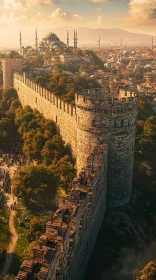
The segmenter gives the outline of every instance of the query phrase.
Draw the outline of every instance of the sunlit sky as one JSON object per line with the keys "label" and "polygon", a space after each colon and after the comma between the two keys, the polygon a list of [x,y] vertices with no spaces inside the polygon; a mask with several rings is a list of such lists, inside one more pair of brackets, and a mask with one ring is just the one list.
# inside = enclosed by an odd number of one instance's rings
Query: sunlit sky
{"label": "sunlit sky", "polygon": [[45,29],[45,31],[51,31],[54,27],[69,26],[77,27],[80,26],[95,28],[119,28],[130,31],[156,35],[156,0],[0,0],[0,46],[4,46],[15,45],[18,41],[19,31],[21,30],[24,35],[24,40],[32,39],[34,36],[34,31],[36,27],[42,34]]}

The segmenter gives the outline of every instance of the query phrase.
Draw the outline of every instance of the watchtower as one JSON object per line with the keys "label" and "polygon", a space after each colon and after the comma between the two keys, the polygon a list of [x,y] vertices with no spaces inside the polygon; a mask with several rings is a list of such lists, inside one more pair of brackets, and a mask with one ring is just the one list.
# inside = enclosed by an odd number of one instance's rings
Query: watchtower
{"label": "watchtower", "polygon": [[7,89],[8,88],[13,87],[13,72],[16,71],[21,72],[21,62],[22,62],[21,58],[7,58],[2,60],[3,77],[3,89]]}
{"label": "watchtower", "polygon": [[132,191],[132,180],[133,172],[135,132],[137,117],[137,99],[132,96],[131,92],[123,91],[118,90],[118,98],[110,98],[112,93],[103,89],[93,89],[89,90],[85,90],[76,96],[77,127],[77,161],[78,171],[86,165],[86,160],[90,153],[92,153],[96,145],[103,144],[108,144],[108,191],[107,195],[108,199],[108,206],[113,207],[118,207],[128,203],[131,197]]}

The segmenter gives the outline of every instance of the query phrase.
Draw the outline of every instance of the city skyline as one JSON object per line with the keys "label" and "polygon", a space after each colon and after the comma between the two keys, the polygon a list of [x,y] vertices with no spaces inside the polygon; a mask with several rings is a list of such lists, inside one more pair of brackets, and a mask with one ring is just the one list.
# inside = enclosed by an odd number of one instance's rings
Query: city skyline
{"label": "city skyline", "polygon": [[133,32],[144,33],[151,35],[156,35],[155,27],[156,25],[156,0],[24,0],[0,0],[0,46],[13,45],[18,44],[18,38],[20,29],[24,34],[23,40],[28,41],[29,39],[32,43],[34,36],[33,29],[38,28],[42,34],[55,28],[64,26],[77,27],[106,28],[119,28]]}

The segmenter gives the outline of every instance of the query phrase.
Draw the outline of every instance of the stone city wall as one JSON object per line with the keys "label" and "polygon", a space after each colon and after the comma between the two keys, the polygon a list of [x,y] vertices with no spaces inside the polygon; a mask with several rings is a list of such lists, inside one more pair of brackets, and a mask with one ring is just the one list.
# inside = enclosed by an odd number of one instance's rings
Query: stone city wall
{"label": "stone city wall", "polygon": [[32,81],[26,78],[25,74],[13,73],[13,84],[18,93],[19,99],[22,105],[25,106],[29,105],[32,109],[36,109],[46,117],[44,118],[51,119],[56,122],[59,132],[62,136],[64,141],[70,145],[73,157],[76,158],[77,152],[77,133],[76,112],[76,108],[73,106],[61,100],[57,97],[47,90],[36,84]]}
{"label": "stone city wall", "polygon": [[131,97],[131,94],[124,91],[119,90],[120,98],[110,98],[108,93],[103,92],[103,89],[93,89],[91,90],[85,90],[78,94],[76,96],[77,130],[77,166],[85,166],[87,154],[90,154],[95,147],[101,143],[105,143],[108,144],[108,205],[111,207],[117,207],[128,203],[131,197],[132,189],[133,161],[134,153],[135,131],[137,119],[137,97]]}
{"label": "stone city wall", "polygon": [[106,209],[107,191],[107,145],[101,145],[95,149],[94,153],[87,159],[87,164],[78,177],[73,180],[71,192],[60,204],[59,207],[54,216],[52,221],[47,222],[45,234],[40,237],[39,244],[33,248],[33,260],[25,260],[22,264],[16,280],[34,279],[65,280],[79,280],[84,279],[84,276],[91,252],[92,252],[104,215]]}
{"label": "stone city wall", "polygon": [[[33,257],[33,261],[25,261],[22,265],[17,278],[19,280],[30,279],[30,275],[35,278],[40,280],[51,279],[79,280],[83,278],[90,254],[92,250],[105,213],[106,204],[111,207],[118,207],[127,203],[131,199],[135,132],[137,117],[137,99],[131,91],[110,87],[103,89],[97,89],[85,90],[78,94],[75,94],[75,107],[62,101],[52,93],[41,87],[30,80],[24,74],[14,73],[13,62],[10,62],[11,69],[8,69],[8,61],[3,61],[3,73],[5,84],[5,89],[13,84],[18,93],[22,106],[28,105],[39,110],[46,118],[54,120],[63,139],[71,147],[72,155],[76,160],[78,173],[79,177],[73,181],[71,193],[59,206],[59,208],[55,214],[52,221],[48,222],[46,226],[46,233],[40,237],[39,245],[34,248]],[[10,82],[7,77],[7,70],[12,81]]]}
{"label": "stone city wall", "polygon": [[7,58],[3,60],[2,60],[3,76],[3,89],[4,89],[8,88],[13,87],[13,72],[16,71],[21,72],[21,59],[19,58],[9,59],[11,58]]}

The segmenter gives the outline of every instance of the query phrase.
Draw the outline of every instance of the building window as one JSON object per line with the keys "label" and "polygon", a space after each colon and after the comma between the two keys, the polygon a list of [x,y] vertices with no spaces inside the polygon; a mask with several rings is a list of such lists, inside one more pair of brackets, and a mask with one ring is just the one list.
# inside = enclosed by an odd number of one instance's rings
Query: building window
{"label": "building window", "polygon": [[128,121],[128,128],[130,125],[130,121]]}
{"label": "building window", "polygon": [[36,98],[36,104],[37,102],[37,96]]}
{"label": "building window", "polygon": [[115,129],[117,127],[117,123],[115,119],[114,125]]}
{"label": "building window", "polygon": [[56,117],[56,124],[57,122],[57,115]]}
{"label": "building window", "polygon": [[122,118],[121,122],[121,126],[122,128],[124,124],[124,120]]}

